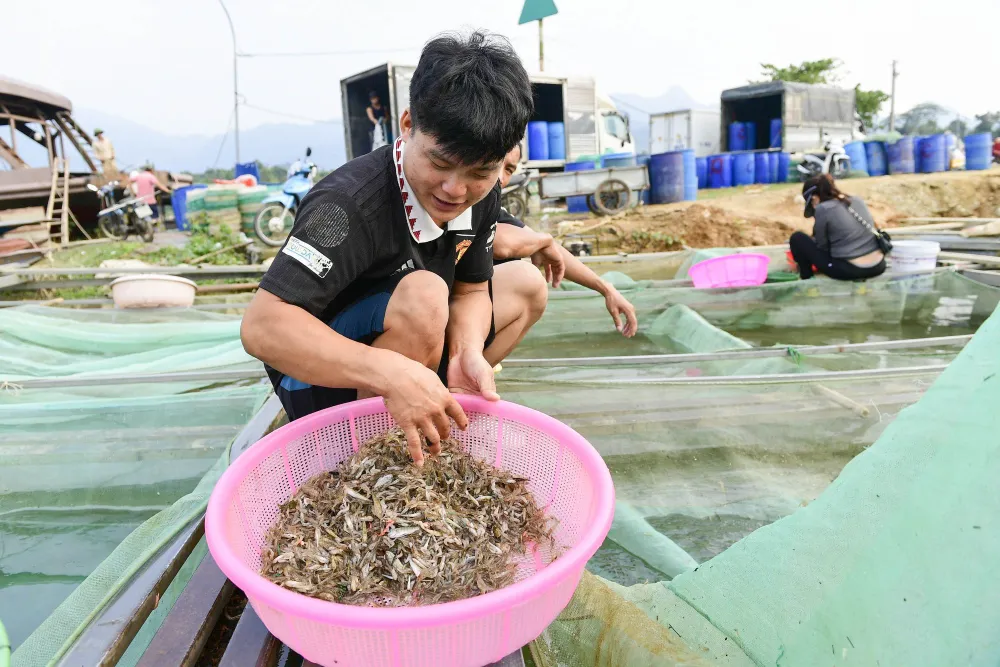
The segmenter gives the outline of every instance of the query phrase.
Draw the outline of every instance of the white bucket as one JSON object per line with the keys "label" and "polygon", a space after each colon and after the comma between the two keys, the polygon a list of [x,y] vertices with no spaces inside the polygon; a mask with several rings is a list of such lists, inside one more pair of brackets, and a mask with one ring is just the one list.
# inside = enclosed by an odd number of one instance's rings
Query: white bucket
{"label": "white bucket", "polygon": [[889,256],[892,274],[907,274],[932,271],[937,266],[937,258],[941,249],[939,243],[931,241],[911,240],[894,241],[892,250]]}
{"label": "white bucket", "polygon": [[112,295],[115,308],[187,308],[193,305],[197,285],[192,281],[181,277],[161,274],[137,274],[118,278],[111,283]]}

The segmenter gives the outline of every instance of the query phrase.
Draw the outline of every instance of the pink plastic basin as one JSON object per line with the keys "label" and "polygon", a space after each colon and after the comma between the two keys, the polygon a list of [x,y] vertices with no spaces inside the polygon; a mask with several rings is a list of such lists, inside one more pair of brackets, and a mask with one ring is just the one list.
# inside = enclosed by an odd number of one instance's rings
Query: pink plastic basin
{"label": "pink plastic basin", "polygon": [[712,288],[754,286],[764,283],[767,277],[768,264],[770,260],[767,255],[749,253],[722,256],[701,261],[690,267],[688,273],[696,288]]}
{"label": "pink plastic basin", "polygon": [[287,501],[301,484],[319,472],[334,468],[370,438],[381,434],[393,425],[381,398],[375,398],[335,407],[292,422],[263,438],[234,461],[216,485],[208,505],[205,528],[208,545],[219,567],[247,596],[250,604],[271,632],[307,659],[324,666],[351,667],[478,667],[495,662],[539,636],[569,602],[589,558],[595,553],[610,529],[614,508],[614,491],[610,474],[600,455],[582,436],[557,420],[528,408],[505,402],[490,403],[478,397],[456,396],[471,420],[468,429],[451,433],[473,455],[529,479],[528,486],[545,510],[559,520],[554,536],[561,551],[554,561],[546,547],[519,559],[517,582],[498,591],[465,600],[419,607],[380,608],[342,605],[303,596],[269,582],[259,575],[264,537],[277,518],[279,505]]}

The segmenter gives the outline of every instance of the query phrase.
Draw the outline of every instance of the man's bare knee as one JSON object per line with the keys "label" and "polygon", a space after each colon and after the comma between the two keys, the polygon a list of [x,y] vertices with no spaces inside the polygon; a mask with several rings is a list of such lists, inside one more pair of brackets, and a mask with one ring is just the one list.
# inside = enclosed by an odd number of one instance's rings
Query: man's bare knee
{"label": "man's bare knee", "polygon": [[519,266],[516,273],[517,287],[517,292],[524,300],[530,320],[533,323],[539,320],[543,315],[547,305],[548,293],[548,285],[543,274],[529,262],[518,262]]}
{"label": "man's bare knee", "polygon": [[387,307],[385,322],[386,331],[404,334],[411,338],[417,348],[440,351],[448,321],[449,291],[447,284],[438,276],[428,271],[421,270],[412,272],[401,280],[394,291]]}

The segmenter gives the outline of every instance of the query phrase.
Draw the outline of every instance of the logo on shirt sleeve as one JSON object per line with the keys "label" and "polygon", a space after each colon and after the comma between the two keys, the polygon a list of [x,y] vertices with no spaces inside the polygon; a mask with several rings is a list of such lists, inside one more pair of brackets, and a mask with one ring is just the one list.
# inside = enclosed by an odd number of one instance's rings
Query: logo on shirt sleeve
{"label": "logo on shirt sleeve", "polygon": [[462,258],[467,250],[471,245],[471,240],[463,240],[456,245],[456,258],[455,263],[457,264]]}
{"label": "logo on shirt sleeve", "polygon": [[319,277],[324,278],[328,273],[332,265],[332,261],[327,257],[308,244],[295,237],[290,237],[281,252],[295,259],[305,266]]}

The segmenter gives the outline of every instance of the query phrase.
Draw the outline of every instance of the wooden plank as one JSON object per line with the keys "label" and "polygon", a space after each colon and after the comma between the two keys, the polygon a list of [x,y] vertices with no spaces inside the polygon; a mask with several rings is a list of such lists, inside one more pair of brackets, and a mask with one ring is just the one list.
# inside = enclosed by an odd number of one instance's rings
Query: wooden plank
{"label": "wooden plank", "polygon": [[943,259],[965,261],[995,267],[1000,267],[1000,257],[993,255],[986,255],[967,253],[963,253],[943,251],[939,254],[939,258]]}
{"label": "wooden plank", "polygon": [[203,535],[204,529],[203,518],[199,518],[186,528],[174,541],[169,544],[139,572],[128,587],[94,619],[77,641],[64,655],[58,664],[63,667],[78,667],[82,665],[107,666],[115,665],[125,652],[141,626],[158,603],[160,597]]}
{"label": "wooden plank", "polygon": [[219,568],[211,554],[207,554],[164,620],[138,662],[138,667],[190,667],[198,660],[206,643],[234,589],[233,585]]}
{"label": "wooden plank", "polygon": [[244,609],[232,636],[220,661],[219,667],[273,667],[276,663],[281,642],[274,637],[267,629],[249,603]]}
{"label": "wooden plank", "polygon": [[966,225],[989,223],[1000,219],[993,217],[982,218],[974,217],[912,217],[900,219],[900,222],[908,222],[938,224],[943,223],[962,223]]}

